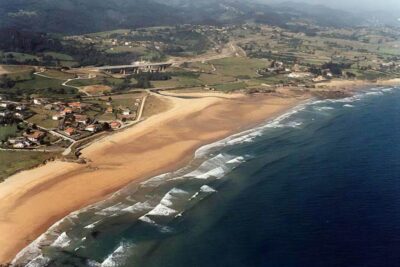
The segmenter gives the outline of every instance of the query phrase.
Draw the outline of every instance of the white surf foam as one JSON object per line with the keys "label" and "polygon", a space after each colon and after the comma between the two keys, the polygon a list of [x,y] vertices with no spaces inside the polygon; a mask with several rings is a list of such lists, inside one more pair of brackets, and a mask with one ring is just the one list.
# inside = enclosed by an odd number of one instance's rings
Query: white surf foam
{"label": "white surf foam", "polygon": [[380,91],[377,91],[373,92],[367,92],[366,95],[371,96],[372,95],[373,96],[377,96],[382,95],[384,94]]}
{"label": "white surf foam", "polygon": [[246,161],[244,157],[243,156],[239,156],[235,158],[226,162],[226,163],[231,164],[240,164],[245,162]]}
{"label": "white surf foam", "polygon": [[164,205],[169,207],[173,205],[173,201],[177,199],[179,195],[186,195],[189,193],[185,191],[177,188],[173,188],[161,199],[160,204]]}
{"label": "white surf foam", "polygon": [[225,176],[225,174],[240,164],[244,162],[245,158],[240,156],[238,157],[226,154],[218,154],[218,155],[205,161],[195,170],[187,174],[182,177],[176,179],[185,178],[191,178],[202,179],[207,180],[205,179],[213,178],[220,179]]}
{"label": "white surf foam", "polygon": [[160,204],[156,206],[156,207],[146,214],[146,216],[169,216],[174,215],[179,212],[175,210],[162,204]]}
{"label": "white surf foam", "polygon": [[325,111],[334,110],[334,108],[332,107],[327,106],[323,106],[321,107],[314,107],[315,110],[320,111]]}
{"label": "white surf foam", "polygon": [[153,207],[147,202],[139,202],[133,205],[123,209],[122,211],[125,212],[133,213],[142,212],[150,209]]}
{"label": "white surf foam", "polygon": [[69,246],[71,242],[71,240],[66,233],[67,232],[63,232],[53,243],[51,246],[54,247],[64,248]]}
{"label": "white surf foam", "polygon": [[46,266],[50,261],[50,259],[41,255],[35,258],[27,264],[26,263],[25,267],[39,267]]}
{"label": "white surf foam", "polygon": [[99,211],[95,212],[96,215],[105,216],[115,216],[121,213],[121,211],[127,207],[127,205],[121,202],[109,207],[107,207]]}
{"label": "white surf foam", "polygon": [[209,193],[213,193],[217,192],[216,190],[211,187],[207,185],[204,185],[200,188],[201,192]]}
{"label": "white surf foam", "polygon": [[245,143],[254,142],[255,138],[261,136],[266,129],[271,128],[297,128],[302,125],[302,122],[287,122],[292,116],[305,109],[309,105],[314,102],[309,101],[305,103],[300,105],[299,105],[282,115],[272,120],[265,122],[265,124],[255,128],[238,133],[219,141],[202,147],[198,149],[195,153],[195,158],[200,158],[206,155],[212,150],[217,148]]}
{"label": "white surf foam", "polygon": [[115,250],[101,263],[101,267],[115,267],[120,266],[132,255],[133,251],[134,245],[130,243],[121,243],[116,250]]}
{"label": "white surf foam", "polygon": [[346,104],[342,106],[348,108],[352,108],[355,106],[350,104]]}

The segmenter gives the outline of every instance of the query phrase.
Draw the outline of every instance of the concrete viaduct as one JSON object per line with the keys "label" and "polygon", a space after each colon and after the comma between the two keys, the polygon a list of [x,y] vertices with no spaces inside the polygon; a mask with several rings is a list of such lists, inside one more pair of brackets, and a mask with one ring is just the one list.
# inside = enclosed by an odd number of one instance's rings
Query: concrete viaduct
{"label": "concrete viaduct", "polygon": [[105,66],[97,68],[100,71],[112,74],[124,74],[122,75],[136,74],[146,72],[162,72],[166,70],[168,68],[172,66],[172,63],[141,63],[132,65],[108,66]]}

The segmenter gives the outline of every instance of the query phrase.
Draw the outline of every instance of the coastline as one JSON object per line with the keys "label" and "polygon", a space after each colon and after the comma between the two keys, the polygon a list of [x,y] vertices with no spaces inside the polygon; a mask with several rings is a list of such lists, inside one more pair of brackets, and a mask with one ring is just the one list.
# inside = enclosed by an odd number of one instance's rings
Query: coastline
{"label": "coastline", "polygon": [[[9,262],[22,249],[28,245],[55,223],[70,213],[107,198],[112,193],[133,182],[140,182],[157,175],[183,167],[193,158],[194,153],[198,148],[236,133],[253,127],[285,112],[305,100],[309,96],[285,98],[263,95],[252,96],[216,94],[200,94],[202,98],[190,99],[182,99],[166,97],[173,107],[168,111],[149,118],[140,124],[120,133],[106,137],[83,150],[83,156],[89,163],[85,165],[55,161],[41,167],[14,175],[0,185],[0,237],[0,247],[5,248],[0,251],[0,263]],[[156,160],[157,166],[153,164]]]}

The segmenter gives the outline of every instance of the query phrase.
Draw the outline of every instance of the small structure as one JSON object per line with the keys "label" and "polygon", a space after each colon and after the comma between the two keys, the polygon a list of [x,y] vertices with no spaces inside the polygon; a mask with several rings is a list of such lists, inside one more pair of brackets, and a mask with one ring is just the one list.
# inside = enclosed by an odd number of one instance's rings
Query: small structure
{"label": "small structure", "polygon": [[30,141],[35,143],[39,143],[44,137],[46,134],[46,133],[39,130],[35,130],[29,133],[25,133],[24,136]]}
{"label": "small structure", "polygon": [[109,106],[111,107],[107,107],[106,112],[106,113],[110,114],[113,113],[114,109],[113,111],[113,107]]}
{"label": "small structure", "polygon": [[35,105],[42,105],[43,104],[43,100],[41,99],[34,99],[33,102]]}
{"label": "small structure", "polygon": [[60,114],[56,114],[52,116],[52,119],[56,121],[63,119],[65,117],[63,115],[59,113]]}
{"label": "small structure", "polygon": [[74,111],[70,108],[65,108],[60,114],[64,116],[68,114],[72,114],[73,112]]}
{"label": "small structure", "polygon": [[100,131],[101,127],[99,124],[92,124],[88,126],[85,129],[85,130],[90,132],[95,133],[99,131]]}
{"label": "small structure", "polygon": [[74,115],[75,121],[79,123],[85,124],[86,125],[88,123],[89,119],[87,115],[75,114]]}
{"label": "small structure", "polygon": [[17,105],[15,109],[18,111],[23,111],[27,109],[28,108],[24,105],[18,105],[18,107]]}
{"label": "small structure", "polygon": [[132,113],[131,112],[129,109],[126,109],[122,110],[122,115],[127,116],[128,116]]}
{"label": "small structure", "polygon": [[14,117],[15,117],[19,119],[24,119],[25,118],[25,114],[21,112],[16,112],[14,113]]}
{"label": "small structure", "polygon": [[0,113],[0,117],[6,117],[10,115],[12,113],[8,110],[1,110]]}
{"label": "small structure", "polygon": [[64,131],[66,135],[71,136],[75,135],[76,134],[76,130],[74,128],[70,127],[64,130]]}
{"label": "small structure", "polygon": [[321,75],[317,77],[312,79],[313,82],[315,83],[324,82],[328,80],[323,76]]}
{"label": "small structure", "polygon": [[8,108],[9,107],[9,103],[5,102],[1,102],[0,105],[0,107],[4,108]]}
{"label": "small structure", "polygon": [[110,123],[110,125],[111,129],[115,130],[121,128],[121,126],[122,126],[120,122],[116,121],[114,121]]}

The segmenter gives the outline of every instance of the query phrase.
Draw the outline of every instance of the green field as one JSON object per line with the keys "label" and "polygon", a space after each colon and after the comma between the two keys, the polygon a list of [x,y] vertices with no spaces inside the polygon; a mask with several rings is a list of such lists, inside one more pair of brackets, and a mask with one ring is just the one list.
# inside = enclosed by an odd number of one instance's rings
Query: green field
{"label": "green field", "polygon": [[33,76],[35,77],[31,80],[26,81],[17,83],[14,88],[19,89],[33,89],[37,90],[49,88],[63,88],[62,83],[62,81],[54,79],[47,78],[39,76]]}
{"label": "green field", "polygon": [[74,80],[68,83],[68,85],[74,86],[77,87],[81,87],[95,85],[104,84],[113,86],[121,84],[125,80],[109,77],[96,77],[98,78],[90,79],[84,79]]}
{"label": "green field", "polygon": [[27,120],[29,122],[45,128],[50,129],[57,128],[58,124],[58,121],[56,121],[52,120],[52,113],[43,110],[39,113],[37,114]]}
{"label": "green field", "polygon": [[52,52],[45,52],[44,54],[52,57],[61,61],[72,61],[75,59],[69,55],[60,53]]}
{"label": "green field", "polygon": [[257,70],[267,66],[268,62],[266,60],[236,57],[228,58],[218,60],[210,61],[216,67],[216,72],[221,74],[225,76],[229,76],[238,78],[242,78],[246,77],[251,78],[257,77]]}
{"label": "green field", "polygon": [[247,88],[247,84],[243,82],[239,82],[235,83],[232,83],[222,84],[214,86],[215,89],[219,91],[233,91],[238,90],[245,89]]}
{"label": "green field", "polygon": [[64,72],[56,70],[49,69],[42,73],[40,74],[56,79],[62,80],[66,80],[71,79],[76,77],[76,75],[69,73]]}
{"label": "green field", "polygon": [[15,136],[17,133],[17,125],[10,125],[8,126],[0,126],[0,141],[6,141],[8,138],[9,137]]}

